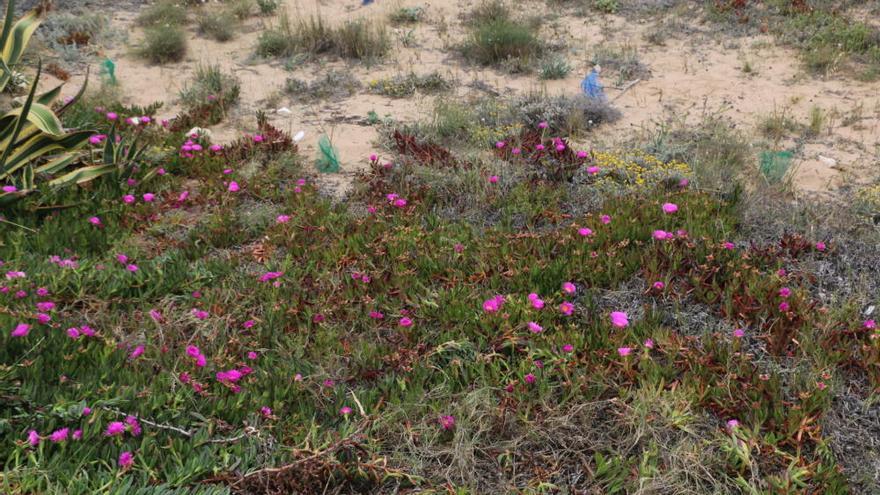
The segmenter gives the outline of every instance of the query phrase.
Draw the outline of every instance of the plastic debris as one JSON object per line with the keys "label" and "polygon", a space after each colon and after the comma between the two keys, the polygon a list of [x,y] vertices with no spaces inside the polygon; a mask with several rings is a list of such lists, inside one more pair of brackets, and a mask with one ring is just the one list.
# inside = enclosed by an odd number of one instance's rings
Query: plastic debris
{"label": "plastic debris", "polygon": [[106,58],[101,65],[100,75],[110,84],[115,85],[117,84],[117,80],[115,74],[116,65],[110,58]]}
{"label": "plastic debris", "polygon": [[781,181],[787,172],[791,164],[794,154],[792,151],[763,151],[760,156],[760,172],[769,182],[777,182]]}
{"label": "plastic debris", "polygon": [[296,142],[298,142],[302,140],[305,136],[305,131],[301,130],[293,137],[293,141]]}
{"label": "plastic debris", "polygon": [[281,107],[276,110],[276,113],[280,115],[288,116],[292,113],[290,109],[286,107]]}
{"label": "plastic debris", "polygon": [[319,151],[318,158],[316,162],[316,167],[319,172],[324,173],[335,173],[340,170],[339,159],[337,153],[328,136],[322,135],[318,142]]}
{"label": "plastic debris", "polygon": [[606,100],[606,98],[603,87],[599,81],[599,76],[601,69],[601,67],[597,65],[591,71],[581,82],[581,88],[584,95],[592,99],[602,100]]}

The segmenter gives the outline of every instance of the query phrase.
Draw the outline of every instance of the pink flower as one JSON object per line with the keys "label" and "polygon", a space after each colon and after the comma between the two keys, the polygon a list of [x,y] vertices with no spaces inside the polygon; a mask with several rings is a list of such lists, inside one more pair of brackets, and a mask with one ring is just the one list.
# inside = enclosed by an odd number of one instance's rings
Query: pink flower
{"label": "pink flower", "polygon": [[611,220],[611,216],[607,215],[608,214],[604,214],[600,217],[600,221],[605,225],[610,224]]}
{"label": "pink flower", "polygon": [[138,271],[139,269],[137,265],[133,264],[129,264],[126,266],[126,270],[133,273]]}
{"label": "pink flower", "polygon": [[44,302],[38,302],[36,305],[37,309],[42,312],[48,312],[54,310],[56,306],[54,302],[51,302],[48,301]]}
{"label": "pink flower", "polygon": [[815,248],[819,251],[821,252],[826,250],[826,245],[824,242],[820,241],[815,244]]}
{"label": "pink flower", "polygon": [[562,348],[563,351],[567,353],[569,353],[573,352],[574,348],[573,345],[569,344],[565,344]]}
{"label": "pink flower", "polygon": [[738,328],[733,331],[733,336],[736,338],[740,338],[744,337],[745,333],[744,329]]}
{"label": "pink flower", "polygon": [[369,316],[372,319],[376,319],[376,320],[384,318],[384,314],[380,312],[376,311],[370,311]]}
{"label": "pink flower", "polygon": [[535,146],[536,151],[542,151],[546,148],[545,147],[543,144],[539,144]]}
{"label": "pink flower", "polygon": [[666,239],[671,237],[671,234],[663,230],[655,230],[652,235],[654,239],[659,240],[666,240]]}
{"label": "pink flower", "polygon": [[73,440],[80,440],[82,437],[83,433],[82,429],[76,429],[72,435]]}
{"label": "pink flower", "polygon": [[789,311],[790,307],[790,305],[786,302],[781,302],[778,307],[781,312],[785,312]]}
{"label": "pink flower", "polygon": [[494,184],[498,182],[498,176],[493,175],[489,177],[488,180],[491,184]]}
{"label": "pink flower", "polygon": [[191,357],[195,358],[202,354],[199,348],[193,345],[190,345],[186,347],[186,353]]}
{"label": "pink flower", "polygon": [[872,319],[871,319],[864,321],[863,326],[867,329],[872,330],[877,328],[876,322]]}
{"label": "pink flower", "polygon": [[628,315],[624,312],[615,311],[610,313],[611,322],[614,327],[619,328],[626,328],[629,324]]}
{"label": "pink flower", "polygon": [[561,151],[565,150],[566,146],[564,144],[560,143],[558,144],[557,144],[555,148],[556,150],[561,152]]}
{"label": "pink flower", "polygon": [[71,328],[67,328],[66,332],[69,338],[76,340],[75,339],[79,338],[80,334],[79,330],[77,328],[73,327]]}
{"label": "pink flower", "polygon": [[740,424],[738,420],[734,419],[731,419],[727,421],[726,426],[727,424],[727,429],[732,431],[732,430],[736,429],[739,425]]}
{"label": "pink flower", "polygon": [[519,148],[513,148],[511,151],[511,152],[513,155],[517,155],[521,154],[521,149]]}
{"label": "pink flower", "polygon": [[621,357],[625,357],[629,355],[632,351],[633,349],[629,347],[621,347],[617,349],[618,353]]}
{"label": "pink flower", "polygon": [[11,335],[13,337],[22,337],[27,336],[31,328],[29,324],[20,323],[12,330]]}
{"label": "pink flower", "polygon": [[97,134],[89,137],[89,143],[93,145],[97,145],[104,141],[107,137],[106,135],[102,134]]}
{"label": "pink flower", "polygon": [[139,345],[130,353],[129,358],[131,359],[135,359],[141,356],[145,350],[145,346],[143,345]]}
{"label": "pink flower", "polygon": [[407,327],[411,326],[413,322],[410,318],[404,317],[399,320],[399,325],[403,327]]}
{"label": "pink flower", "polygon": [[256,134],[252,137],[254,143],[260,143],[264,141],[264,137],[262,135]]}
{"label": "pink flower", "polygon": [[130,415],[125,418],[125,423],[128,427],[129,431],[132,435],[136,437],[140,435],[142,431],[139,423],[136,417]]}
{"label": "pink flower", "polygon": [[569,316],[573,313],[574,308],[573,304],[567,301],[564,301],[564,302],[560,304],[559,309],[564,315]]}
{"label": "pink flower", "polygon": [[824,390],[827,388],[827,384],[826,383],[822,381],[818,381],[816,385],[819,390]]}
{"label": "pink flower", "polygon": [[132,195],[128,194],[128,195],[123,196],[123,202],[127,204],[131,204],[135,202],[135,197]]}
{"label": "pink flower", "polygon": [[13,193],[17,191],[16,187],[12,185],[4,185],[1,190],[5,193]]}
{"label": "pink flower", "polygon": [[209,314],[207,311],[202,310],[195,308],[192,311],[193,316],[200,320],[204,320],[208,318]]}
{"label": "pink flower", "polygon": [[567,294],[571,295],[575,293],[576,291],[576,287],[573,283],[569,282],[564,282],[562,285],[562,290]]}
{"label": "pink flower", "polygon": [[676,212],[678,211],[678,207],[676,204],[672,203],[663,203],[662,208],[663,212],[667,214],[671,214]]}
{"label": "pink flower", "polygon": [[126,427],[124,423],[120,421],[115,421],[110,423],[109,423],[104,433],[105,436],[119,436],[123,434]]}
{"label": "pink flower", "polygon": [[286,223],[290,220],[290,216],[286,215],[278,215],[276,218],[276,223],[282,224]]}
{"label": "pink flower", "polygon": [[51,442],[55,443],[59,443],[67,440],[69,436],[69,428],[62,428],[55,431],[50,434],[49,438]]}
{"label": "pink flower", "polygon": [[121,469],[125,470],[130,468],[133,464],[133,454],[129,451],[125,451],[120,454],[118,460],[118,464]]}
{"label": "pink flower", "polygon": [[541,310],[545,305],[544,301],[535,293],[531,293],[527,296],[533,308]]}
{"label": "pink flower", "polygon": [[260,282],[267,282],[271,280],[277,279],[283,275],[283,272],[268,272],[264,274],[259,278]]}
{"label": "pink flower", "polygon": [[346,416],[352,413],[352,409],[348,406],[344,406],[340,409],[339,413],[342,415]]}
{"label": "pink flower", "polygon": [[664,282],[660,281],[657,281],[653,283],[652,286],[655,290],[662,290],[666,287],[665,286]]}
{"label": "pink flower", "polygon": [[591,166],[587,168],[587,173],[590,175],[596,175],[598,174],[600,169],[596,166]]}
{"label": "pink flower", "polygon": [[256,322],[253,320],[248,320],[244,322],[243,326],[245,329],[249,329],[255,326]]}
{"label": "pink flower", "polygon": [[89,337],[93,337],[97,334],[96,333],[92,328],[86,325],[82,325],[79,330],[82,334],[87,336]]}
{"label": "pink flower", "polygon": [[582,151],[578,151],[576,155],[579,159],[583,159],[587,157],[588,155],[586,151],[584,151],[580,150]]}
{"label": "pink flower", "polygon": [[783,298],[787,298],[791,295],[791,291],[788,287],[784,287],[779,290],[779,296]]}
{"label": "pink flower", "polygon": [[578,234],[583,237],[587,237],[592,235],[593,233],[592,229],[586,228],[581,228],[578,230]]}
{"label": "pink flower", "polygon": [[261,413],[264,417],[268,417],[272,415],[272,409],[266,406],[264,406],[259,409]]}
{"label": "pink flower", "polygon": [[83,408],[82,413],[83,416],[87,416],[91,414],[92,410],[91,408],[86,406],[86,407]]}
{"label": "pink flower", "polygon": [[118,116],[116,113],[112,112],[109,112],[105,114],[107,119],[112,121],[117,120]]}
{"label": "pink flower", "polygon": [[644,346],[648,349],[653,349],[655,344],[654,345],[654,341],[651,339],[649,338],[644,341]]}
{"label": "pink flower", "polygon": [[536,377],[531,373],[529,373],[524,376],[525,383],[532,384],[536,381]]}
{"label": "pink flower", "polygon": [[37,316],[37,321],[41,324],[46,324],[50,322],[51,320],[51,316],[47,314],[41,313],[40,312]]}
{"label": "pink flower", "polygon": [[443,430],[450,430],[454,428],[455,424],[455,420],[454,416],[448,415],[441,415],[438,420],[440,425]]}
{"label": "pink flower", "polygon": [[231,181],[228,186],[228,190],[231,192],[237,192],[241,189],[238,183],[234,181]]}
{"label": "pink flower", "polygon": [[504,302],[503,296],[497,295],[492,298],[486,300],[483,304],[483,310],[488,313],[493,313],[499,311]]}
{"label": "pink flower", "polygon": [[542,121],[538,123],[538,128],[543,129],[547,129],[549,125],[548,124],[546,121]]}
{"label": "pink flower", "polygon": [[543,327],[541,327],[538,323],[531,321],[527,323],[527,325],[529,329],[532,333],[540,333],[543,331]]}
{"label": "pink flower", "polygon": [[503,141],[498,141],[494,144],[497,149],[501,149],[504,148],[505,144],[505,142]]}
{"label": "pink flower", "polygon": [[734,250],[736,246],[731,242],[727,241],[722,244],[722,247],[727,250]]}
{"label": "pink flower", "polygon": [[100,218],[96,216],[93,216],[88,219],[88,222],[95,226],[101,226],[102,222]]}
{"label": "pink flower", "polygon": [[32,446],[30,447],[35,447],[40,444],[41,438],[39,434],[36,430],[30,430],[28,433],[28,443]]}

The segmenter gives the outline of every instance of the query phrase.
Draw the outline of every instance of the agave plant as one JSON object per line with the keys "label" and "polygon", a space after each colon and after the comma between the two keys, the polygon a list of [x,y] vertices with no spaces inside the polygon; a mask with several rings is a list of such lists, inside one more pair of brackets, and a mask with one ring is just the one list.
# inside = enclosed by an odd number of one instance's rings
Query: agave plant
{"label": "agave plant", "polygon": [[[80,162],[84,154],[77,151],[87,143],[92,132],[88,130],[66,132],[56,114],[49,106],[60,93],[60,86],[38,97],[36,91],[42,69],[40,63],[24,105],[8,112],[0,118],[0,184],[4,184],[0,194],[0,204],[33,192],[36,188],[38,179],[43,179],[51,187],[60,187],[87,182],[113,171],[114,167],[103,164],[67,169]],[[80,98],[86,87],[85,83],[79,93],[57,111],[61,113]]]}
{"label": "agave plant", "polygon": [[0,91],[5,90],[10,81],[12,81],[15,75],[14,69],[24,52],[34,32],[40,24],[39,11],[33,10],[24,15],[20,20],[14,21],[15,0],[8,0],[2,32],[0,36]]}

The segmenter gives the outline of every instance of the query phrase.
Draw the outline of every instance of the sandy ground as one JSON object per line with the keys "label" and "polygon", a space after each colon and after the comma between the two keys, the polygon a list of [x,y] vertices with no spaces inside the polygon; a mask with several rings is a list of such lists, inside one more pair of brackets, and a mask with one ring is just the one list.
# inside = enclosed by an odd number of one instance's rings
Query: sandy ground
{"label": "sandy ground", "polygon": [[[150,65],[134,53],[143,33],[136,26],[137,11],[113,12],[112,25],[129,31],[129,46],[108,47],[106,54],[117,63],[117,77],[129,103],[167,102],[160,116],[169,117],[177,113],[177,95],[199,63],[215,63],[241,78],[242,102],[230,119],[212,128],[216,141],[228,141],[255,126],[254,111],[261,109],[272,113],[273,124],[293,132],[304,130],[307,136],[301,144],[307,156],[313,156],[318,138],[324,133],[330,134],[343,162],[343,175],[326,179],[345,189],[349,175],[367,165],[367,156],[375,150],[376,129],[364,122],[369,111],[401,121],[413,121],[429,117],[434,98],[421,95],[406,100],[369,94],[365,89],[342,101],[308,104],[287,96],[278,97],[287,76],[308,80],[318,78],[331,68],[348,70],[363,82],[411,72],[422,74],[436,71],[456,81],[459,96],[473,91],[467,84],[480,79],[503,95],[540,90],[552,94],[576,94],[594,48],[600,44],[625,45],[637,48],[641,61],[651,69],[651,75],[622,94],[614,86],[614,74],[606,74],[605,85],[624,117],[617,123],[600,127],[594,134],[595,142],[607,145],[625,141],[636,129],[647,129],[673,117],[696,123],[705,112],[722,113],[742,129],[754,135],[759,119],[774,111],[784,111],[799,123],[807,123],[811,107],[820,107],[829,117],[821,133],[803,143],[790,176],[796,191],[810,195],[833,193],[838,189],[874,180],[880,170],[880,85],[841,78],[820,79],[805,74],[794,51],[775,46],[771,37],[730,39],[712,33],[711,26],[690,25],[688,35],[675,36],[658,46],[644,40],[652,24],[635,22],[616,16],[556,16],[543,27],[543,37],[565,40],[567,47],[565,55],[576,70],[565,80],[541,81],[535,76],[515,76],[466,64],[453,49],[466,35],[459,16],[473,7],[473,1],[391,2],[380,1],[365,7],[354,1],[332,0],[308,3],[287,0],[286,9],[293,18],[319,12],[331,23],[361,17],[382,21],[400,6],[424,6],[428,16],[424,22],[398,30],[390,27],[394,49],[383,63],[371,66],[326,60],[302,65],[288,73],[281,62],[256,59],[254,52],[259,33],[278,19],[257,17],[247,20],[240,35],[222,44],[199,36],[192,25],[188,56],[183,62],[160,66]],[[545,3],[518,3],[525,11],[537,14],[549,10]],[[792,149],[796,142],[765,143],[766,149]],[[407,48],[399,42],[405,29],[416,42]],[[66,87],[67,92],[75,92],[81,77],[75,77]],[[288,117],[273,112],[281,106],[293,111]],[[755,69],[749,74],[742,70],[746,60]]]}

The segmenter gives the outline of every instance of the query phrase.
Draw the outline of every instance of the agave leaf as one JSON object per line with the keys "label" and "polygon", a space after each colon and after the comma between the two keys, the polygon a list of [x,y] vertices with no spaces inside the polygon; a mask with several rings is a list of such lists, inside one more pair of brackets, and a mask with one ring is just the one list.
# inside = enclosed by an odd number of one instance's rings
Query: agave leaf
{"label": "agave leaf", "polygon": [[87,67],[84,81],[79,91],[56,112],[56,115],[61,116],[64,112],[78,101],[84,94],[87,88],[90,71],[90,67]]}
{"label": "agave leaf", "polygon": [[81,131],[61,136],[53,136],[46,134],[38,134],[22,145],[16,148],[15,152],[9,156],[5,168],[0,174],[0,179],[7,177],[31,161],[50,153],[55,152],[69,152],[85,145],[91,135],[91,131]]}
{"label": "agave leaf", "polygon": [[27,46],[32,35],[41,22],[38,15],[37,11],[32,10],[19,19],[13,26],[10,33],[10,37],[3,46],[2,58],[9,67],[16,65]]}
{"label": "agave leaf", "polygon": [[[61,122],[48,106],[37,102],[33,102],[26,115],[26,121],[37,127],[40,131],[57,136],[63,135],[64,131]],[[12,110],[3,116],[4,120],[7,117],[14,117],[19,118],[23,113],[24,107],[20,107]]]}
{"label": "agave leaf", "polygon": [[41,95],[36,99],[37,103],[48,106],[60,95],[63,84],[61,84],[51,90],[46,92]]}
{"label": "agave leaf", "polygon": [[8,145],[4,147],[3,153],[0,157],[0,174],[7,174],[8,168],[6,162],[9,156],[12,152],[16,141],[27,119],[21,117],[28,115],[31,106],[33,102],[43,63],[39,61],[36,74],[27,98],[24,105],[20,110],[18,117],[15,120],[13,131]]}
{"label": "agave leaf", "polygon": [[49,186],[67,186],[75,183],[80,184],[91,181],[116,170],[114,165],[93,165],[91,166],[81,167],[48,182]]}
{"label": "agave leaf", "polygon": [[77,160],[82,157],[80,153],[68,153],[56,158],[55,158],[44,164],[36,168],[35,172],[39,174],[46,174],[53,175],[58,173]]}

